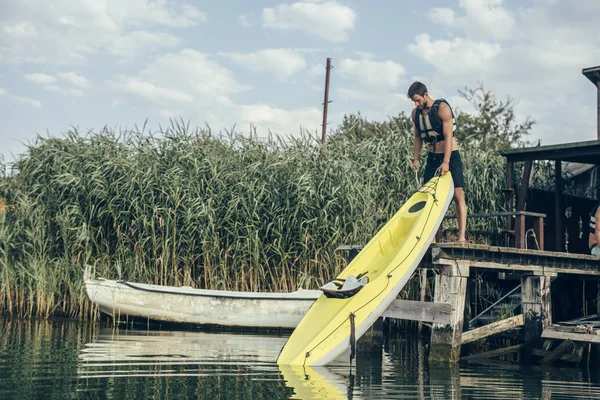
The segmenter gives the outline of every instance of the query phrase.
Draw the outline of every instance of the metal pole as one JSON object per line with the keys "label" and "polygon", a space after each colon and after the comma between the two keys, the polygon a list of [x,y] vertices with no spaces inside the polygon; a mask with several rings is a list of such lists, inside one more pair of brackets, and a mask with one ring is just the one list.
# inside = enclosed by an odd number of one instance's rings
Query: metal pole
{"label": "metal pole", "polygon": [[327,58],[326,75],[325,89],[324,100],[323,117],[322,134],[322,138],[321,140],[324,144],[326,140],[327,120],[327,115],[329,99],[329,86],[330,78],[331,62],[331,58]]}

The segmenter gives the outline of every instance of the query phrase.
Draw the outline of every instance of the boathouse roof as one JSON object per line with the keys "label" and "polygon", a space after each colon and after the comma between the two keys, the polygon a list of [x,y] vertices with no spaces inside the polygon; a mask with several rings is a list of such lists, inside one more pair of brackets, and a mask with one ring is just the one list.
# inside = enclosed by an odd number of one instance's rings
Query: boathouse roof
{"label": "boathouse roof", "polygon": [[576,142],[532,147],[501,150],[498,152],[507,158],[507,161],[512,162],[534,160],[556,160],[590,164],[600,165],[600,140],[589,140],[591,141]]}

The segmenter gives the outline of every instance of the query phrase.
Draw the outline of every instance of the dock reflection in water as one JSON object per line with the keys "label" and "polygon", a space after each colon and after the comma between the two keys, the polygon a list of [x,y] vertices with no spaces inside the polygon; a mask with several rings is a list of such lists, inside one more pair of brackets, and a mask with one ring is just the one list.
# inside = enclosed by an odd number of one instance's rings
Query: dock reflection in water
{"label": "dock reflection in water", "polygon": [[[600,398],[600,376],[580,368],[544,368],[536,366],[522,366],[495,361],[457,365],[431,365],[427,363],[425,349],[412,337],[388,341],[381,350],[373,352],[359,352],[352,368],[344,357],[325,367],[277,366],[275,361],[287,338],[278,336],[178,331],[115,331],[103,328],[92,342],[86,344],[79,353],[78,372],[80,378],[93,380],[111,378],[144,378],[161,381],[168,378],[174,380],[189,377],[199,377],[194,383],[188,380],[185,386],[198,384],[195,394],[202,398],[214,395],[224,398],[238,397],[241,393],[268,393],[267,398],[298,399],[381,399],[410,397],[420,399],[451,399],[474,398],[500,399],[511,398],[521,399],[554,398],[585,399]],[[222,380],[229,378],[237,384],[223,384]],[[212,393],[205,388],[216,384]]]}
{"label": "dock reflection in water", "polygon": [[71,398],[182,399],[381,399],[402,398],[425,399],[589,399],[600,398],[600,370],[592,360],[590,367],[557,367],[523,366],[494,361],[448,366],[428,365],[425,349],[412,334],[400,334],[377,346],[358,346],[356,359],[350,369],[347,358],[343,358],[326,367],[307,368],[276,365],[275,361],[286,340],[284,336],[218,332],[91,329],[90,325],[53,322],[19,322],[0,319],[0,399],[29,399],[34,398],[57,399]]}

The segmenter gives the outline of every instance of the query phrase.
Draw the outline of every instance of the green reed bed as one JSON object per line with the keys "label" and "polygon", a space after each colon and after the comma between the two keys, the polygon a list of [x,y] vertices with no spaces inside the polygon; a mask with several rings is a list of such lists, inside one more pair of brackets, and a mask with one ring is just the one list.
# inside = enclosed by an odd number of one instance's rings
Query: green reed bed
{"label": "green reed bed", "polygon": [[[412,133],[409,125],[393,122],[371,125],[372,135],[358,139],[355,133],[362,128],[356,124],[329,138],[325,147],[308,135],[299,138],[271,136],[264,138],[236,134],[216,135],[207,128],[191,128],[178,123],[153,134],[144,129],[121,132],[103,131],[83,134],[73,129],[60,138],[39,138],[15,164],[15,173],[0,180],[0,195],[9,206],[0,213],[0,312],[14,315],[47,317],[60,314],[79,318],[92,314],[83,289],[82,274],[85,264],[93,265],[98,276],[165,285],[188,285],[201,288],[252,291],[291,291],[299,287],[314,288],[335,275],[345,266],[344,254],[334,251],[339,244],[365,244],[417,188],[412,167]],[[496,152],[466,149],[462,152],[466,167],[467,201],[470,212],[483,212],[502,208],[503,160]]]}

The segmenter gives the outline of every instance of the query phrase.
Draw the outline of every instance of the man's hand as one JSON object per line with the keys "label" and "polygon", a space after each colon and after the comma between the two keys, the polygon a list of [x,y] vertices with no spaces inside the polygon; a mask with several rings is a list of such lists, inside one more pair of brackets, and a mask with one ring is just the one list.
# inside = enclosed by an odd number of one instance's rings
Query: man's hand
{"label": "man's hand", "polygon": [[414,159],[413,162],[413,169],[416,171],[420,170],[419,169],[419,163],[418,159]]}
{"label": "man's hand", "polygon": [[446,174],[449,170],[449,162],[444,161],[441,165],[440,167],[441,171],[441,175],[442,175]]}

